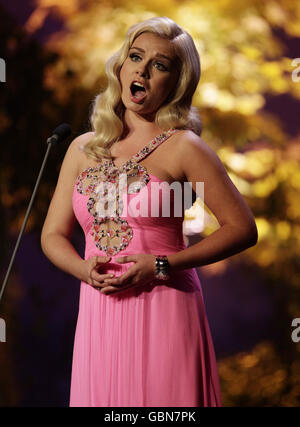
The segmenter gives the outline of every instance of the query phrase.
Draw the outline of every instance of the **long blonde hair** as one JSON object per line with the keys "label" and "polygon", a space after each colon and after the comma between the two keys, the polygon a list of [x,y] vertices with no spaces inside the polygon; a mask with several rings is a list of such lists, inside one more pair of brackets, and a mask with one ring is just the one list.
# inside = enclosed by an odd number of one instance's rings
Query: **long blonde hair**
{"label": "long blonde hair", "polygon": [[199,82],[201,72],[199,55],[191,36],[172,20],[167,17],[154,17],[132,26],[128,29],[123,46],[106,63],[106,72],[108,79],[107,89],[95,97],[90,122],[95,136],[85,145],[84,150],[88,156],[99,162],[102,157],[111,158],[110,149],[111,145],[119,139],[123,133],[124,127],[124,116],[125,108],[121,99],[120,70],[128,55],[128,51],[137,37],[143,33],[149,32],[168,39],[173,43],[174,49],[180,63],[180,73],[177,85],[164,104],[156,112],[155,121],[159,128],[166,130],[170,128],[185,129],[190,129],[200,136],[201,132],[201,122],[196,108],[192,106],[192,98]]}

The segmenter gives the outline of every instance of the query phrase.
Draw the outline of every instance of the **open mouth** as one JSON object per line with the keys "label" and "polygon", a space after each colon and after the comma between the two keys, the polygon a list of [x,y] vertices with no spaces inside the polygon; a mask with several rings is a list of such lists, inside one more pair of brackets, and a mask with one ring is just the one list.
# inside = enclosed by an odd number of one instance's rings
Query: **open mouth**
{"label": "open mouth", "polygon": [[146,90],[142,84],[138,82],[133,82],[130,87],[131,94],[133,98],[137,101],[139,101],[145,98],[146,96]]}

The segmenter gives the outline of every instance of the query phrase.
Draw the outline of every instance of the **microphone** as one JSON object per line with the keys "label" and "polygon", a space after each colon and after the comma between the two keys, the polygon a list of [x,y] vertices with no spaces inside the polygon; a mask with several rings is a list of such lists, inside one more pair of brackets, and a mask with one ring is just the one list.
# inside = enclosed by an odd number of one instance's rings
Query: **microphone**
{"label": "microphone", "polygon": [[50,144],[54,144],[62,141],[66,139],[71,133],[71,128],[69,124],[64,123],[60,125],[53,131],[53,132],[52,136],[47,139],[47,143]]}
{"label": "microphone", "polygon": [[58,126],[53,132],[53,133],[47,140],[48,147],[42,163],[42,164],[35,186],[28,206],[22,226],[14,249],[9,265],[1,290],[0,295],[0,303],[13,265],[13,264],[20,242],[25,228],[27,223],[28,219],[33,203],[44,169],[51,147],[56,143],[60,142],[66,139],[71,133],[71,128],[69,124],[63,123]]}

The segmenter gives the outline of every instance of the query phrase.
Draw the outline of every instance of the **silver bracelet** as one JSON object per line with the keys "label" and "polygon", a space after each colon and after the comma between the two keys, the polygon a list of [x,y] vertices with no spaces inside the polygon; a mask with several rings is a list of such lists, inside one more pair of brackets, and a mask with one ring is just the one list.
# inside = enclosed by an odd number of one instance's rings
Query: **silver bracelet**
{"label": "silver bracelet", "polygon": [[156,266],[155,274],[155,278],[161,280],[167,280],[170,278],[169,273],[170,266],[166,255],[156,255],[155,268]]}

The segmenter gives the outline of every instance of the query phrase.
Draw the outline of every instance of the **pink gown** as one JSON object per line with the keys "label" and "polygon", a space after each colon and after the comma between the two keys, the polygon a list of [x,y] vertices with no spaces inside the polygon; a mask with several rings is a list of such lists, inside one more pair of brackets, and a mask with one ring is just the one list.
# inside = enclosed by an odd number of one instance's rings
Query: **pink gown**
{"label": "pink gown", "polygon": [[[154,280],[115,294],[105,295],[86,283],[81,282],[79,310],[74,343],[70,400],[70,406],[125,407],[187,407],[222,406],[218,371],[213,344],[205,310],[200,282],[195,269],[172,271],[168,281]],[[85,259],[97,255],[110,255],[113,259],[101,270],[106,273],[122,274],[134,263],[117,264],[114,259],[122,256],[143,253],[161,255],[168,255],[186,248],[183,238],[182,227],[184,212],[179,217],[171,213],[174,202],[174,192],[170,191],[170,216],[162,215],[162,203],[165,183],[147,171],[139,162],[177,130],[171,129],[155,138],[120,168],[116,167],[112,160],[105,160],[95,168],[89,168],[82,172],[76,180],[73,196],[74,213],[84,232],[86,241]],[[119,197],[115,216],[105,216],[103,209],[107,189],[102,183],[120,183],[120,173],[126,173],[128,180]],[[154,183],[163,187],[158,198],[151,200]],[[141,212],[147,207],[149,216]]]}

